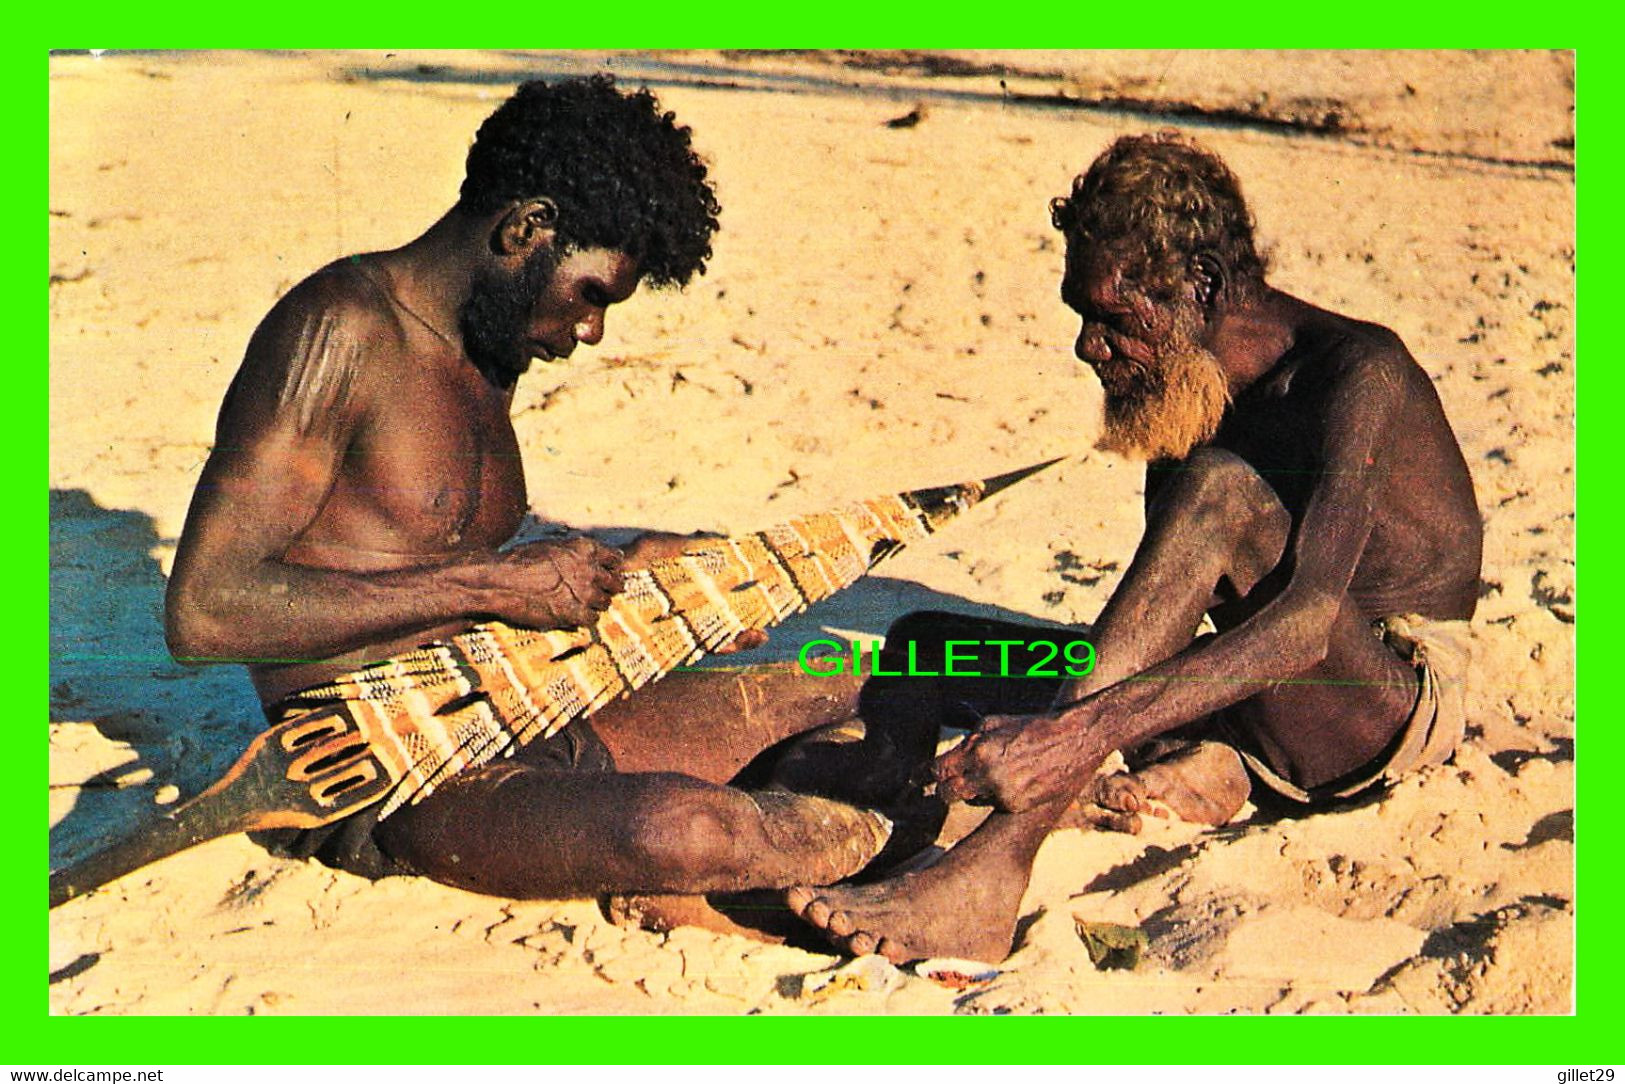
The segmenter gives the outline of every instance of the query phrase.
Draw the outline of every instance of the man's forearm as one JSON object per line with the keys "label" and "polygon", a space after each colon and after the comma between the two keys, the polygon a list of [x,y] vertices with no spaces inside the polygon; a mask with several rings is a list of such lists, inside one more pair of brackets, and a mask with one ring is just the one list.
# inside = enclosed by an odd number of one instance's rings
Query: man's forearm
{"label": "man's forearm", "polygon": [[171,653],[183,661],[227,661],[257,663],[289,663],[320,660],[416,629],[428,630],[456,621],[470,621],[499,609],[492,571],[494,555],[473,555],[426,567],[370,573],[346,572],[266,560],[242,575],[214,577],[214,583],[194,584],[177,576],[166,604]]}

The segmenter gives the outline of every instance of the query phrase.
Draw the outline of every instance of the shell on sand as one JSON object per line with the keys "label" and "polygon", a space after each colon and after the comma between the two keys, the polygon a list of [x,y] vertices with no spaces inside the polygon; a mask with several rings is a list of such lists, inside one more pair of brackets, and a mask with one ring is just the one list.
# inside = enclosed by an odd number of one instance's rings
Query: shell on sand
{"label": "shell on sand", "polygon": [[915,973],[949,989],[961,991],[986,985],[1002,973],[999,969],[985,963],[960,958],[938,957],[919,961],[914,966]]}

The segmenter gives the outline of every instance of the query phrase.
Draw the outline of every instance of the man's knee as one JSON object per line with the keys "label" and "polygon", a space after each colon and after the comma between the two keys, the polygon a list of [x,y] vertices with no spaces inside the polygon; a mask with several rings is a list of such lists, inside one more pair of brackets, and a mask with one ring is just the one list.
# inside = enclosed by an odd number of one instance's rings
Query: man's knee
{"label": "man's knee", "polygon": [[709,788],[677,784],[637,798],[628,814],[624,847],[628,861],[651,877],[650,886],[655,888],[669,881],[704,874],[728,873],[738,866],[739,849],[749,827],[741,823],[741,811],[734,807],[738,799]]}
{"label": "man's knee", "polygon": [[1233,453],[1222,449],[1200,448],[1183,462],[1181,474],[1153,511],[1153,516],[1173,516],[1201,527],[1208,536],[1232,539],[1238,554],[1254,581],[1278,563],[1291,528],[1291,517],[1273,488],[1252,466]]}
{"label": "man's knee", "polygon": [[1192,506],[1197,510],[1215,514],[1272,516],[1285,511],[1276,493],[1251,465],[1233,453],[1223,449],[1199,448],[1180,465],[1178,480],[1170,489],[1167,499]]}

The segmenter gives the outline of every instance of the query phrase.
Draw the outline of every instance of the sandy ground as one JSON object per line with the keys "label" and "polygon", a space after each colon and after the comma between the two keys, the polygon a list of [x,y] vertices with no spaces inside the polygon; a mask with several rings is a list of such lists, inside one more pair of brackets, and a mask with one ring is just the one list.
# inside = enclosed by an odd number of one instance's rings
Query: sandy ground
{"label": "sandy ground", "polygon": [[[515,413],[538,512],[578,526],[754,528],[847,498],[990,474],[1063,453],[1069,462],[1007,493],[774,640],[783,656],[823,626],[877,633],[902,610],[929,603],[1078,623],[1093,618],[1122,572],[1141,527],[1138,468],[1094,452],[1099,386],[1069,355],[1076,323],[1056,297],[1062,255],[1045,207],[1113,136],[1179,117],[1240,174],[1283,289],[1397,330],[1436,381],[1475,475],[1487,536],[1468,741],[1453,760],[1358,808],[1291,820],[1256,812],[1219,832],[1156,821],[1142,837],[1062,830],[1040,852],[1017,950],[993,980],[966,992],[885,968],[821,986],[834,956],[685,929],[664,936],[610,926],[592,901],[508,903],[405,878],[376,884],[267,854],[243,837],[219,840],[141,871],[51,914],[53,1013],[1564,1013],[1572,1007],[1574,910],[1574,196],[1571,56],[1548,54],[965,54],[954,55],[368,56],[65,56],[51,63],[51,857],[57,864],[137,828],[161,796],[196,793],[243,749],[259,718],[246,678],[229,668],[189,671],[166,659],[160,629],[162,586],[223,393],[254,323],[293,282],[339,254],[403,243],[450,205],[472,130],[524,71],[613,68],[651,81],[712,162],[725,212],[712,272],[682,294],[641,293],[615,313],[601,348],[523,380]],[[1140,926],[1150,951],[1136,971],[1095,971],[1074,929],[1075,918]],[[910,129],[884,126],[919,103],[924,119]]]}

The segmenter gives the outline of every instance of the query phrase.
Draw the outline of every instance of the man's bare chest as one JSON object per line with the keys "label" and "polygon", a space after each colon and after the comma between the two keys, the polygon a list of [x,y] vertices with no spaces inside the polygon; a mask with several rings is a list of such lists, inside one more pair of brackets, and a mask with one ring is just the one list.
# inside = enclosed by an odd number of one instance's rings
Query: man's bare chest
{"label": "man's bare chest", "polygon": [[371,412],[348,449],[333,498],[344,501],[401,546],[424,554],[494,546],[506,540],[515,531],[526,507],[526,489],[518,445],[509,417],[506,397],[486,387],[423,379],[403,381],[387,401]]}

